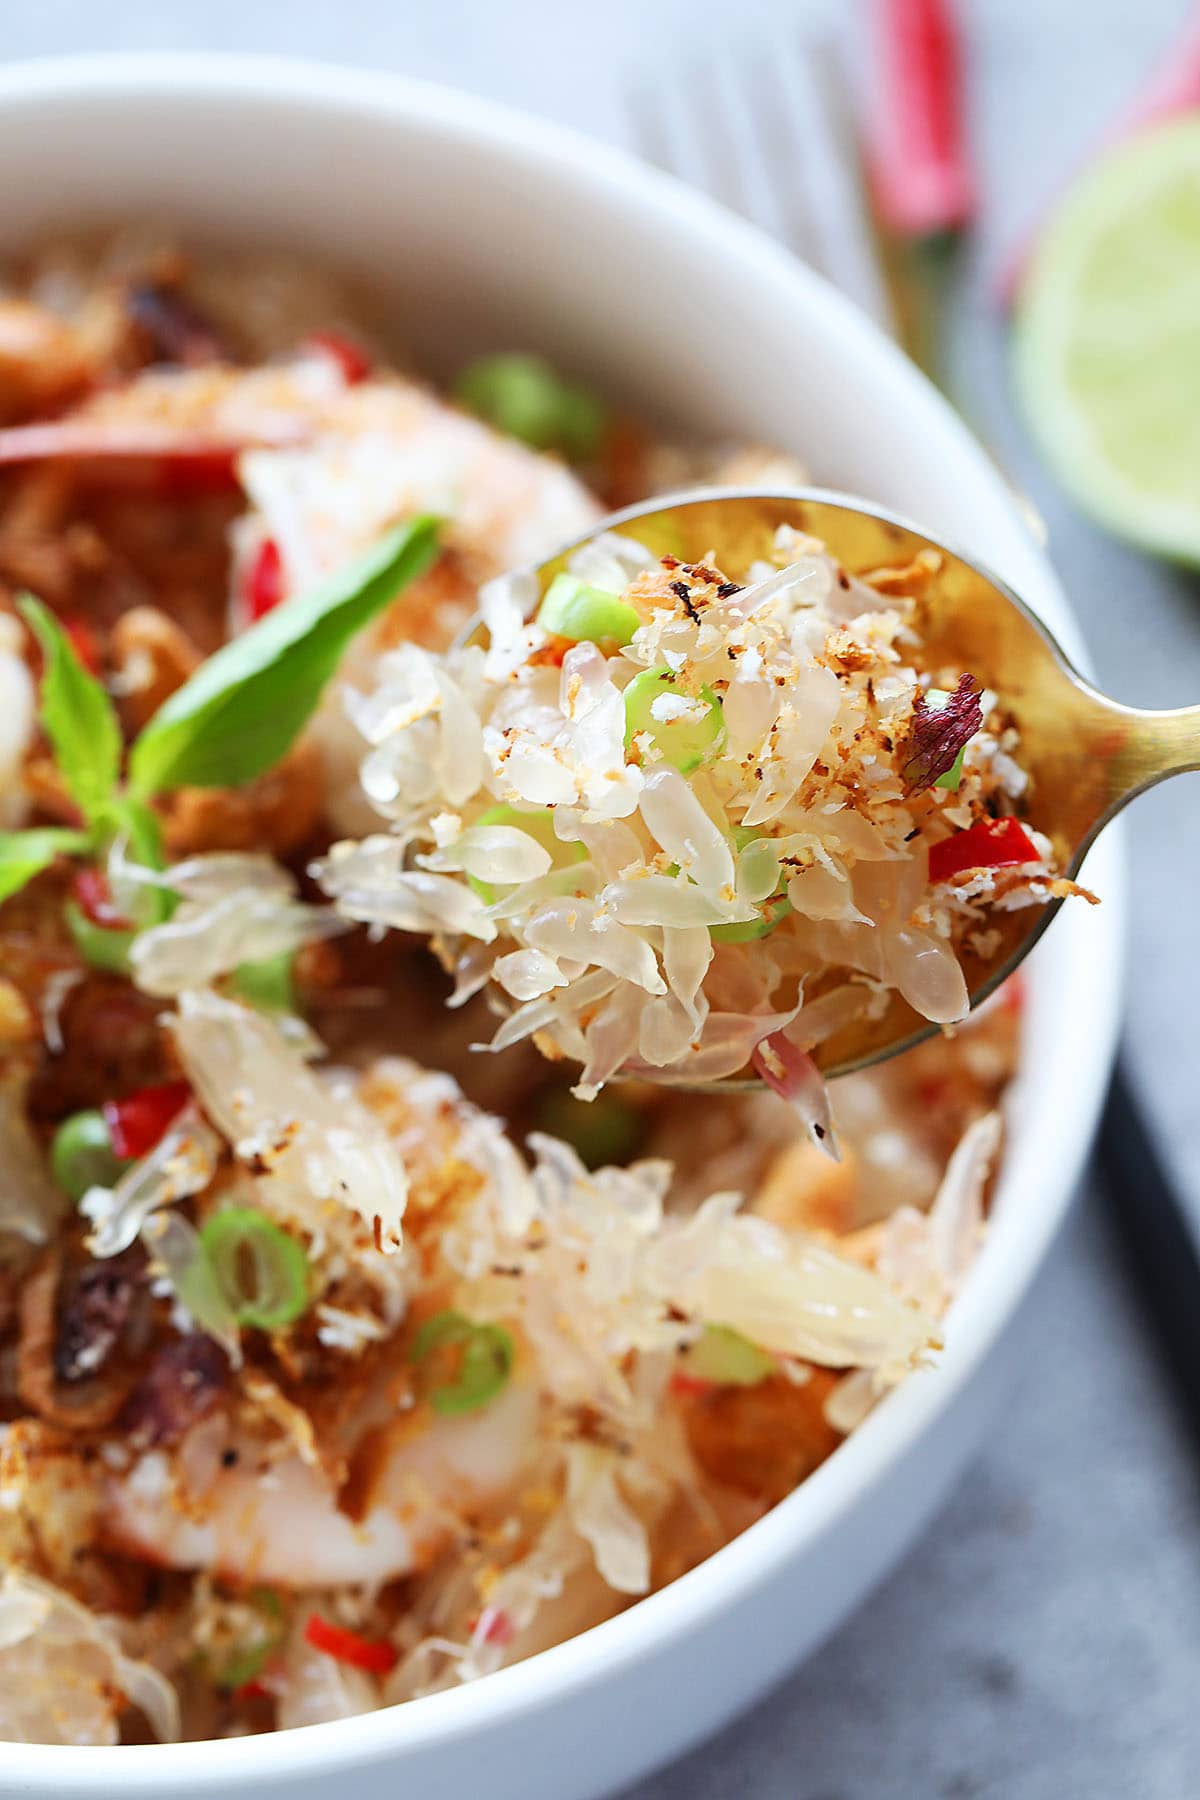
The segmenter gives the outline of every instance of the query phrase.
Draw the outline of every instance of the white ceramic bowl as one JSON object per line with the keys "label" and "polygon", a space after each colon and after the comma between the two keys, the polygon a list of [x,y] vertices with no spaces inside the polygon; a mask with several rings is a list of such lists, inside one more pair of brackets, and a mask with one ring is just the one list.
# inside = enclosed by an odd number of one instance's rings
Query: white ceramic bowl
{"label": "white ceramic bowl", "polygon": [[[365,277],[394,307],[417,352],[435,364],[469,346],[537,345],[645,409],[702,430],[784,446],[804,456],[821,482],[871,496],[964,544],[1006,576],[1077,653],[1080,637],[1045,558],[1026,535],[998,473],[941,399],[861,315],[778,248],[703,199],[592,142],[459,95],[397,80],[269,61],[145,56],[14,65],[0,72],[0,167],[7,171],[0,252],[54,226],[152,216],[196,238],[299,248]],[[982,1437],[1019,1332],[1020,1309],[1070,1200],[1092,1133],[1117,1031],[1122,906],[1120,869],[1111,839],[1093,854],[1089,880],[1106,895],[1103,908],[1067,908],[1037,955],[1023,1074],[1013,1094],[1010,1142],[987,1247],[952,1317],[938,1370],[910,1379],[803,1487],[733,1544],[670,1587],[571,1642],[474,1685],[370,1716],[269,1737],[181,1746],[90,1750],[3,1746],[0,1794],[208,1796],[285,1790],[291,1798],[412,1795],[424,1800],[586,1800],[623,1784],[720,1725],[819,1642],[896,1560]]]}

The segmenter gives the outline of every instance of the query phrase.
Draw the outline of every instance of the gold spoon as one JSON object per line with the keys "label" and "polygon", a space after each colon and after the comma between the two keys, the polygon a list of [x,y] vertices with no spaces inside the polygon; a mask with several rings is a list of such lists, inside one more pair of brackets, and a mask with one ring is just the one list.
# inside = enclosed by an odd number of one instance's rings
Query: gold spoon
{"label": "gold spoon", "polygon": [[[620,511],[536,570],[541,592],[582,544],[605,530],[630,535],[658,556],[674,555],[684,562],[714,561],[730,579],[742,580],[754,561],[770,557],[777,528],[785,524],[818,538],[851,574],[907,565],[920,553],[934,553],[937,571],[918,601],[916,624],[928,656],[966,669],[999,696],[1021,733],[1020,761],[1029,776],[1037,827],[1051,839],[1060,871],[1074,878],[1098,833],[1131,799],[1170,775],[1200,768],[1200,706],[1154,712],[1127,707],[1101,694],[1075,670],[1044,625],[1011,589],[986,569],[874,504],[814,488],[762,492],[715,488],[664,497]],[[813,1051],[814,1060],[828,1078],[861,1069],[912,1047],[939,1031],[895,994],[884,1016],[845,1028]],[[986,962],[965,950],[959,955],[974,1008],[1016,969],[1046,929],[1062,901],[1042,905],[994,916],[1002,943]],[[684,1088],[750,1088],[758,1083],[742,1079],[696,1084],[663,1071],[662,1080]]]}

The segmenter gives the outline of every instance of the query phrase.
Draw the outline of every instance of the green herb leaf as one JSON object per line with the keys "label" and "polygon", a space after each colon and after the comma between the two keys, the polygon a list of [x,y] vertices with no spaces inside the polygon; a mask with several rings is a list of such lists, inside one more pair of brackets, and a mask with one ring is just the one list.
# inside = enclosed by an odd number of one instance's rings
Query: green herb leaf
{"label": "green herb leaf", "polygon": [[82,852],[89,848],[90,840],[87,833],[61,828],[33,828],[28,830],[0,833],[0,903],[18,892],[41,871],[50,866],[58,855]]}
{"label": "green herb leaf", "polygon": [[130,758],[131,789],[138,798],[184,786],[232,786],[247,782],[278,761],[288,750],[313,712],[349,641],[407,585],[430,565],[437,552],[437,522],[424,516],[386,534],[369,552],[307,593],[299,594],[269,613],[210,658],[159,709],[135,743]]}
{"label": "green herb leaf", "polygon": [[50,1155],[52,1173],[57,1183],[74,1203],[78,1203],[91,1186],[112,1186],[129,1165],[128,1160],[119,1158],[113,1148],[109,1128],[101,1110],[89,1109],[71,1115],[59,1125],[52,1140]]}
{"label": "green herb leaf", "polygon": [[40,718],[71,796],[90,822],[102,813],[113,793],[119,776],[122,740],[116,713],[106,690],[83,666],[63,628],[52,612],[31,595],[18,597],[17,607],[37,638],[45,659],[40,698]]}

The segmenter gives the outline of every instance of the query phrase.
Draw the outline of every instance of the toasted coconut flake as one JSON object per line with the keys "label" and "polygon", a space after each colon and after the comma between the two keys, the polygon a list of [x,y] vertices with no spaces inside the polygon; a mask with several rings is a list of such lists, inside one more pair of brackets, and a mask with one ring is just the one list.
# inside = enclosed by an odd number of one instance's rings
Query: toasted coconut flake
{"label": "toasted coconut flake", "polygon": [[[878,573],[873,588],[846,575],[818,543],[784,530],[773,563],[754,568],[742,586],[708,564],[649,566],[643,546],[609,537],[572,558],[572,573],[599,570],[643,620],[630,641],[608,656],[596,643],[554,644],[527,610],[537,597],[528,584],[496,583],[485,601],[490,644],[463,643],[441,654],[409,646],[380,662],[374,689],[355,702],[355,718],[369,744],[362,788],[394,830],[335,848],[317,874],[347,916],[431,935],[469,993],[489,974],[515,1008],[492,1047],[532,1034],[545,1051],[583,1063],[579,1092],[590,1097],[620,1069],[656,1080],[713,1080],[742,1071],[757,1043],[793,1017],[812,978],[866,976],[870,989],[811,1014],[805,1051],[897,993],[933,1023],[954,1023],[968,1008],[958,950],[979,940],[981,903],[1041,903],[1056,878],[1047,844],[1018,884],[929,885],[927,851],[1012,787],[1014,735],[965,673],[940,711],[930,706],[911,599],[931,577],[929,561]],[[993,732],[975,744],[962,795],[928,791],[982,724],[986,700]],[[495,821],[497,802],[541,815],[537,834]],[[549,854],[554,837],[583,851],[580,861]],[[498,944],[495,956],[481,960],[470,941]]]}

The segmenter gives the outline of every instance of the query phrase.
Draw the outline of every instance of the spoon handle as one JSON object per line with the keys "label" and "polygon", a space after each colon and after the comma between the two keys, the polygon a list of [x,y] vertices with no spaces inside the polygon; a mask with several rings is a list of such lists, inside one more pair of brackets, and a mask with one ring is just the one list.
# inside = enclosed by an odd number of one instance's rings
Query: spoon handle
{"label": "spoon handle", "polygon": [[1098,833],[1132,800],[1169,776],[1200,769],[1200,706],[1158,711],[1127,707],[1099,693],[1071,671],[1074,693],[1059,688],[1053,699],[1062,709],[1056,728],[1046,735],[1050,750],[1044,774],[1056,798],[1065,846],[1069,846],[1073,874]]}
{"label": "spoon handle", "polygon": [[1160,781],[1173,775],[1200,769],[1200,705],[1169,710],[1136,712],[1131,715],[1131,731],[1124,762],[1127,784],[1124,800],[1132,799]]}

